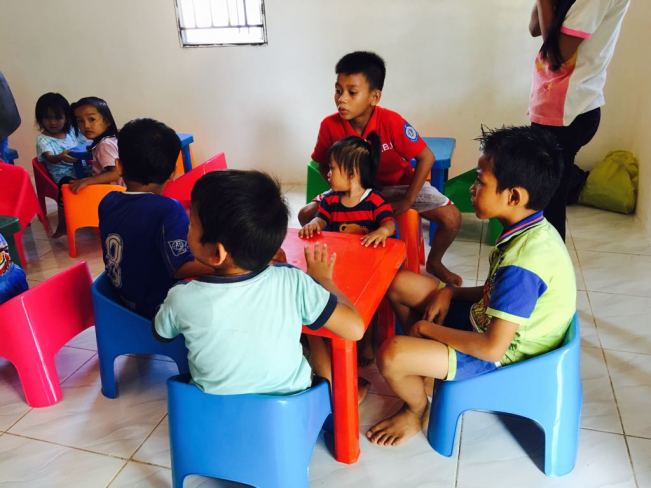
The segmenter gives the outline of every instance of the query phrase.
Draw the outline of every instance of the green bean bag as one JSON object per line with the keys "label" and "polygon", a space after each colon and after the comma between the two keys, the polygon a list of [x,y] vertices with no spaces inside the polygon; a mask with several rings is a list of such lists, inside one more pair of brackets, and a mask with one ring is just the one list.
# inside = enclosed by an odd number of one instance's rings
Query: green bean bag
{"label": "green bean bag", "polygon": [[637,158],[629,151],[618,150],[611,152],[591,170],[579,197],[579,203],[582,204],[616,212],[628,214],[633,212],[636,206],[639,170]]}

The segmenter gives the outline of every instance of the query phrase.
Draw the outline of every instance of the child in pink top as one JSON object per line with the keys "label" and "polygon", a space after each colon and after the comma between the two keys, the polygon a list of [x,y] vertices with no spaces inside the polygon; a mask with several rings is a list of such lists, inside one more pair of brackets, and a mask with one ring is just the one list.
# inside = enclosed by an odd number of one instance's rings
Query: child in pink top
{"label": "child in pink top", "polygon": [[97,97],[84,97],[72,105],[76,124],[80,132],[87,138],[93,141],[90,147],[92,154],[92,160],[91,165],[92,175],[88,177],[70,181],[70,188],[75,194],[86,186],[96,184],[124,184],[116,168],[115,162],[118,157],[117,134],[118,130],[114,119],[106,101]]}

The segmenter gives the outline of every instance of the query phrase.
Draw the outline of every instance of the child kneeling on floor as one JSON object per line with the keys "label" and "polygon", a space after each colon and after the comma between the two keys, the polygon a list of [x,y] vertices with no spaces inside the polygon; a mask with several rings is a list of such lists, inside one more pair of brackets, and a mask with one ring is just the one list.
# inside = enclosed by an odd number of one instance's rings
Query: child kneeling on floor
{"label": "child kneeling on floor", "polygon": [[573,266],[564,243],[555,228],[544,218],[542,210],[558,186],[563,164],[556,141],[542,130],[530,127],[511,127],[486,132],[480,137],[481,151],[477,167],[477,178],[470,190],[475,213],[481,219],[497,218],[505,228],[491,254],[488,278],[483,286],[468,288],[441,288],[437,279],[405,271],[399,272],[389,289],[389,298],[408,335],[393,338],[382,345],[378,361],[380,371],[404,404],[400,411],[372,427],[367,433],[368,440],[379,445],[398,445],[419,432],[427,418],[427,398],[424,379],[462,380],[554,349],[562,342],[576,308],[576,287]]}
{"label": "child kneeling on floor", "polygon": [[[288,265],[268,265],[285,238],[288,222],[288,209],[277,182],[263,172],[253,171],[225,170],[208,173],[198,180],[192,192],[188,243],[195,258],[213,269],[213,274],[171,288],[155,319],[155,329],[160,338],[171,339],[183,333],[188,351],[189,368],[194,383],[205,392],[216,394],[289,394],[310,388],[312,379],[311,367],[303,355],[300,339],[303,324],[312,329],[324,327],[346,339],[359,340],[364,332],[364,324],[358,313],[332,280],[335,257],[329,255],[326,247],[318,244],[306,248],[307,273]],[[330,363],[326,350],[312,350],[311,359],[317,374],[323,361]]]}

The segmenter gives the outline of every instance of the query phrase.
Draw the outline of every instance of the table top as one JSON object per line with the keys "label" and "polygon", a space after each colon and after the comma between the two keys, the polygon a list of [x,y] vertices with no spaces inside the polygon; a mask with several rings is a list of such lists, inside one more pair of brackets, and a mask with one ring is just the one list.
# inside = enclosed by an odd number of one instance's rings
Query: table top
{"label": "table top", "polygon": [[423,139],[435,155],[435,168],[441,169],[450,167],[451,163],[451,158],[456,145],[456,141],[454,138],[444,137],[423,137]]}
{"label": "table top", "polygon": [[[288,263],[305,271],[306,265],[304,253],[305,246],[316,242],[327,243],[329,251],[337,254],[334,271],[334,281],[340,289],[355,306],[366,324],[368,325],[395,275],[405,258],[405,246],[402,241],[394,239],[387,239],[386,246],[377,248],[365,247],[361,244],[359,235],[330,232],[323,232],[318,236],[307,239],[298,238],[298,229],[289,229],[282,247],[286,254]],[[318,335],[331,336],[330,332],[324,330]]]}
{"label": "table top", "polygon": [[193,136],[192,134],[182,133],[176,133],[179,138],[181,142],[181,147],[185,147],[194,142],[193,140]]}

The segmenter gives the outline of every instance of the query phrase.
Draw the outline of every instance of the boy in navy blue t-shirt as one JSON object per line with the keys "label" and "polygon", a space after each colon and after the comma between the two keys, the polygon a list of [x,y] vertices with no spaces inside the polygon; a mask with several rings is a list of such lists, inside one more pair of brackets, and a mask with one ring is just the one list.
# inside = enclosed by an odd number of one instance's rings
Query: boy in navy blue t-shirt
{"label": "boy in navy blue t-shirt", "polygon": [[151,119],[136,119],[126,124],[118,134],[119,159],[115,163],[126,184],[127,190],[123,192],[111,192],[101,202],[99,208],[100,231],[106,272],[116,289],[122,301],[127,307],[148,318],[153,318],[171,286],[180,279],[210,273],[211,269],[195,261],[187,245],[189,218],[179,202],[161,195],[164,186],[173,174],[180,149],[180,141],[175,132],[164,124]]}

